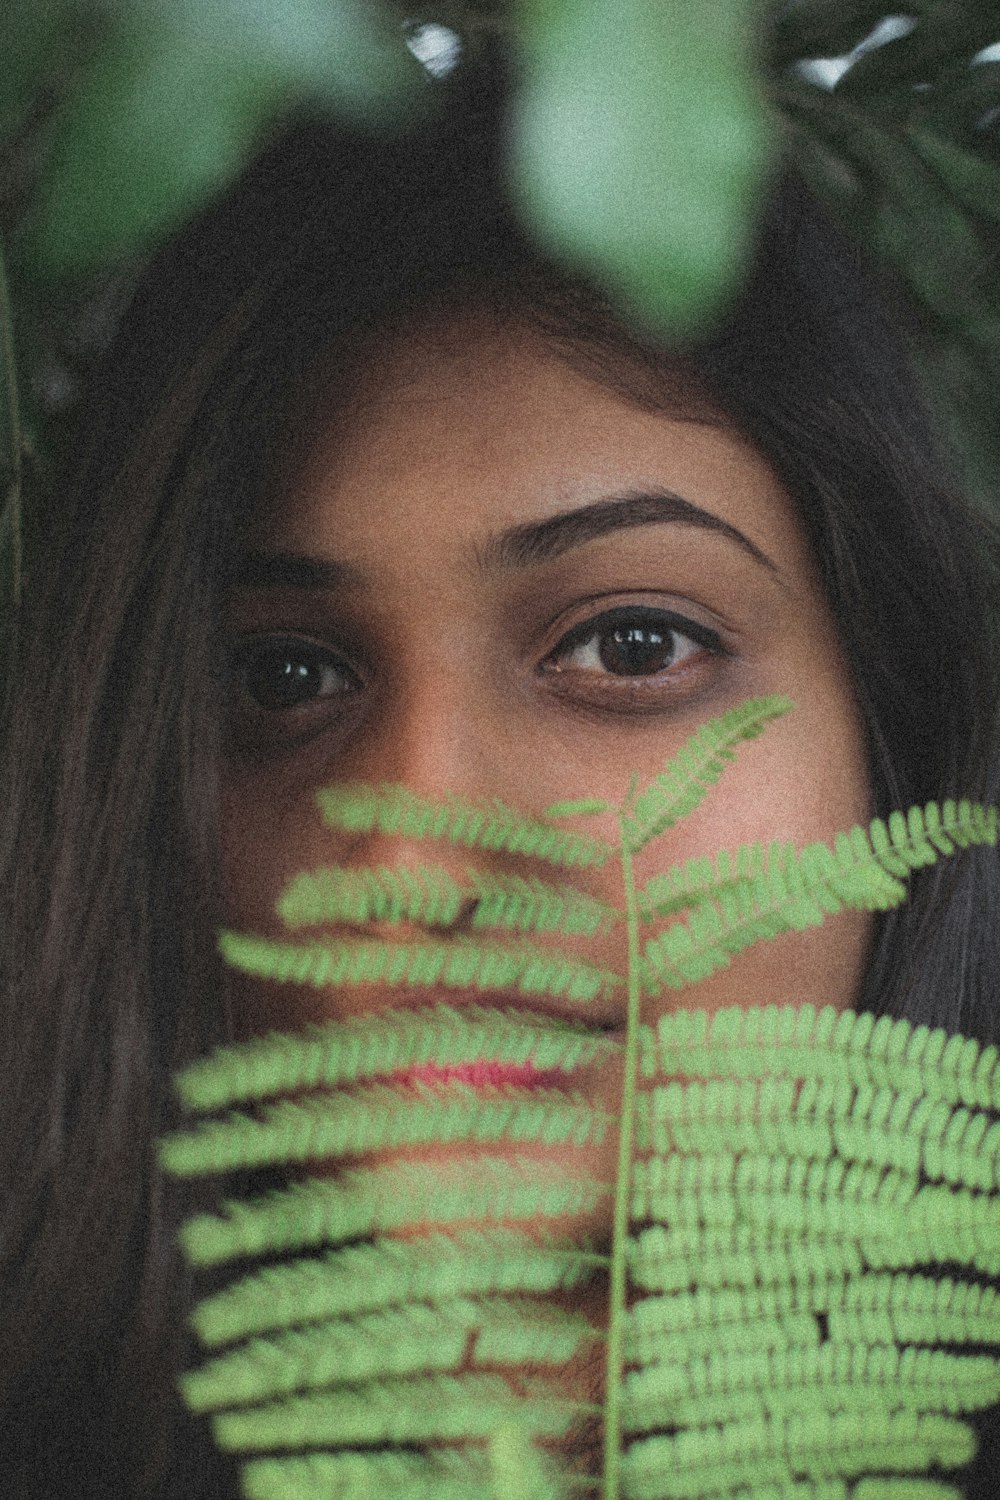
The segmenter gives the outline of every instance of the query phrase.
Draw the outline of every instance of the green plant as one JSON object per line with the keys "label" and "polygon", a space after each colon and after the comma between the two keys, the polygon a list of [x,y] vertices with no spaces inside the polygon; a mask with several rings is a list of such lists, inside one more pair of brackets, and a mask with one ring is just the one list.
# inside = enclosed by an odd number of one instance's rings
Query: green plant
{"label": "green plant", "polygon": [[[338,936],[283,942],[225,932],[222,951],[239,970],[276,981],[399,989],[399,1005],[374,1015],[247,1042],[190,1065],[176,1080],[185,1110],[203,1118],[160,1142],[166,1171],[194,1177],[282,1169],[290,1179],[265,1193],[250,1187],[185,1224],[183,1249],[207,1277],[236,1265],[238,1278],[206,1289],[192,1320],[209,1359],[181,1379],[189,1407],[212,1415],[217,1442],[243,1456],[243,1494],[256,1500],[371,1496],[498,1500],[599,1491],[600,1496],[844,1500],[923,1500],[955,1494],[939,1476],[969,1460],[975,1439],[961,1416],[1000,1399],[998,1296],[973,1278],[1000,1274],[999,1125],[997,1050],[885,1018],[822,1010],[667,1011],[654,1026],[641,1021],[641,1002],[701,978],[750,945],[847,907],[882,911],[903,901],[909,872],[973,844],[997,844],[998,813],[967,802],[933,804],[804,849],[756,845],[675,868],[636,889],[634,856],[701,802],[743,741],[791,706],[782,698],[752,700],[703,726],[649,786],[629,789],[613,844],[567,828],[564,822],[610,811],[602,801],[558,804],[536,819],[502,806],[426,801],[402,788],[331,787],[318,796],[326,824],[521,856],[564,872],[562,884],[471,871],[463,888],[444,869],[306,871],[283,892],[278,909],[290,930],[407,922],[400,942]],[[590,1406],[558,1387],[558,1372],[592,1339],[605,1341],[605,1401]],[[629,959],[621,976],[560,952],[555,937],[591,935],[623,922]],[[610,1119],[568,1087],[573,1075],[623,1057],[620,1110]],[[612,861],[622,870],[623,909],[615,911],[569,884],[565,871]],[[557,1446],[588,1415],[603,1423],[601,1474],[576,1472]],[[611,1197],[608,1249],[567,1237],[563,1219]],[[606,1330],[552,1299],[607,1277]],[[564,1162],[618,1128],[614,1182]],[[585,1021],[589,1001],[624,991],[624,1039]],[[466,992],[464,1006],[411,1008],[426,985]],[[579,1022],[531,1011],[533,997],[570,1002]],[[472,932],[448,932],[470,891],[477,898]],[[465,1158],[420,1156],[445,1142],[477,1147]],[[560,1161],[511,1152],[560,1146]],[[496,991],[520,995],[522,1008],[497,1006]],[[534,1088],[518,1088],[516,1068],[531,1066]],[[322,1159],[327,1175],[302,1175]]]}
{"label": "green plant", "polygon": [[[1000,61],[982,54],[1000,39],[994,0],[915,0],[892,38],[869,46],[885,7],[861,0],[714,0],[709,24],[698,7],[670,0],[433,0],[415,7],[388,0],[193,0],[157,7],[140,0],[11,0],[0,14],[0,284],[9,265],[15,317],[0,296],[0,598],[18,600],[23,513],[68,434],[67,410],[102,341],[93,330],[107,322],[108,283],[228,185],[281,121],[303,110],[364,119],[382,129],[406,129],[449,99],[408,50],[405,38],[429,23],[453,28],[467,62],[486,46],[504,49],[518,71],[508,163],[511,190],[529,232],[561,260],[591,275],[669,342],[693,340],[718,325],[741,286],[768,180],[780,159],[790,161],[867,254],[887,270],[913,315],[915,349],[930,398],[966,466],[969,488],[988,506],[996,505],[998,297],[996,244],[1000,195]],[[832,88],[817,87],[809,65],[835,57],[852,59]],[[22,381],[19,394],[13,381],[15,333]]]}

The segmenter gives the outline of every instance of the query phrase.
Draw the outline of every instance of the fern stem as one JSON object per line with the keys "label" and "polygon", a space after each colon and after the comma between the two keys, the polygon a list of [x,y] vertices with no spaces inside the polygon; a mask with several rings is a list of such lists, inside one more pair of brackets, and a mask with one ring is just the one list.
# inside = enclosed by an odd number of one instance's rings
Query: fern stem
{"label": "fern stem", "polygon": [[638,1063],[641,985],[640,981],[639,910],[635,884],[633,854],[627,839],[624,810],[619,819],[628,950],[626,1032],[619,1148],[614,1207],[610,1272],[605,1407],[603,1500],[620,1500],[622,1419],[621,1396],[623,1375],[627,1269],[627,1247],[631,1189],[631,1172],[635,1118],[635,1100]]}

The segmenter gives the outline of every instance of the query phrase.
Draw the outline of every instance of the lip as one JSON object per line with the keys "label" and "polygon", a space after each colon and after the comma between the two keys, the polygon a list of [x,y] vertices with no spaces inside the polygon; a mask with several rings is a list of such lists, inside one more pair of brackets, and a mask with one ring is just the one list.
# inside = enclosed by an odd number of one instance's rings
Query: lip
{"label": "lip", "polygon": [[491,1089],[505,1086],[526,1089],[555,1088],[564,1087],[572,1075],[561,1069],[539,1069],[528,1063],[510,1063],[484,1058],[475,1061],[443,1066],[417,1065],[391,1074],[391,1081],[397,1084],[419,1086],[459,1083],[475,1089]]}

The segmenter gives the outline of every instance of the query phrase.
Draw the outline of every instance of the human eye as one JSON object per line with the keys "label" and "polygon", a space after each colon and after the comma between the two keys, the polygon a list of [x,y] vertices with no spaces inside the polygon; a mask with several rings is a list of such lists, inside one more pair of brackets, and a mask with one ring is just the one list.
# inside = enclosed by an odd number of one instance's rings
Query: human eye
{"label": "human eye", "polygon": [[650,606],[624,605],[603,612],[573,627],[565,634],[543,663],[543,669],[562,678],[564,687],[572,680],[586,692],[598,691],[604,696],[625,690],[635,696],[637,689],[668,691],[714,660],[728,654],[719,634],[708,627],[672,611]]}
{"label": "human eye", "polygon": [[238,739],[275,743],[309,733],[339,715],[362,686],[359,676],[336,652],[319,644],[291,636],[273,635],[244,638],[232,647],[229,656],[229,703],[231,728]]}

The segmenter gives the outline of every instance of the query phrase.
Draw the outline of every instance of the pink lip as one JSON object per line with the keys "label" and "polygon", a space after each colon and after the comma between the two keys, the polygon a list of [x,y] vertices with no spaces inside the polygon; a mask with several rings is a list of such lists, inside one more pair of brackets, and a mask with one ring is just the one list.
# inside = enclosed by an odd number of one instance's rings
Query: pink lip
{"label": "pink lip", "polygon": [[557,1087],[566,1083],[567,1073],[557,1069],[542,1070],[530,1064],[507,1063],[486,1059],[446,1066],[418,1065],[392,1074],[393,1081],[398,1083],[432,1085],[442,1083],[460,1083],[479,1088],[510,1086],[525,1088]]}

